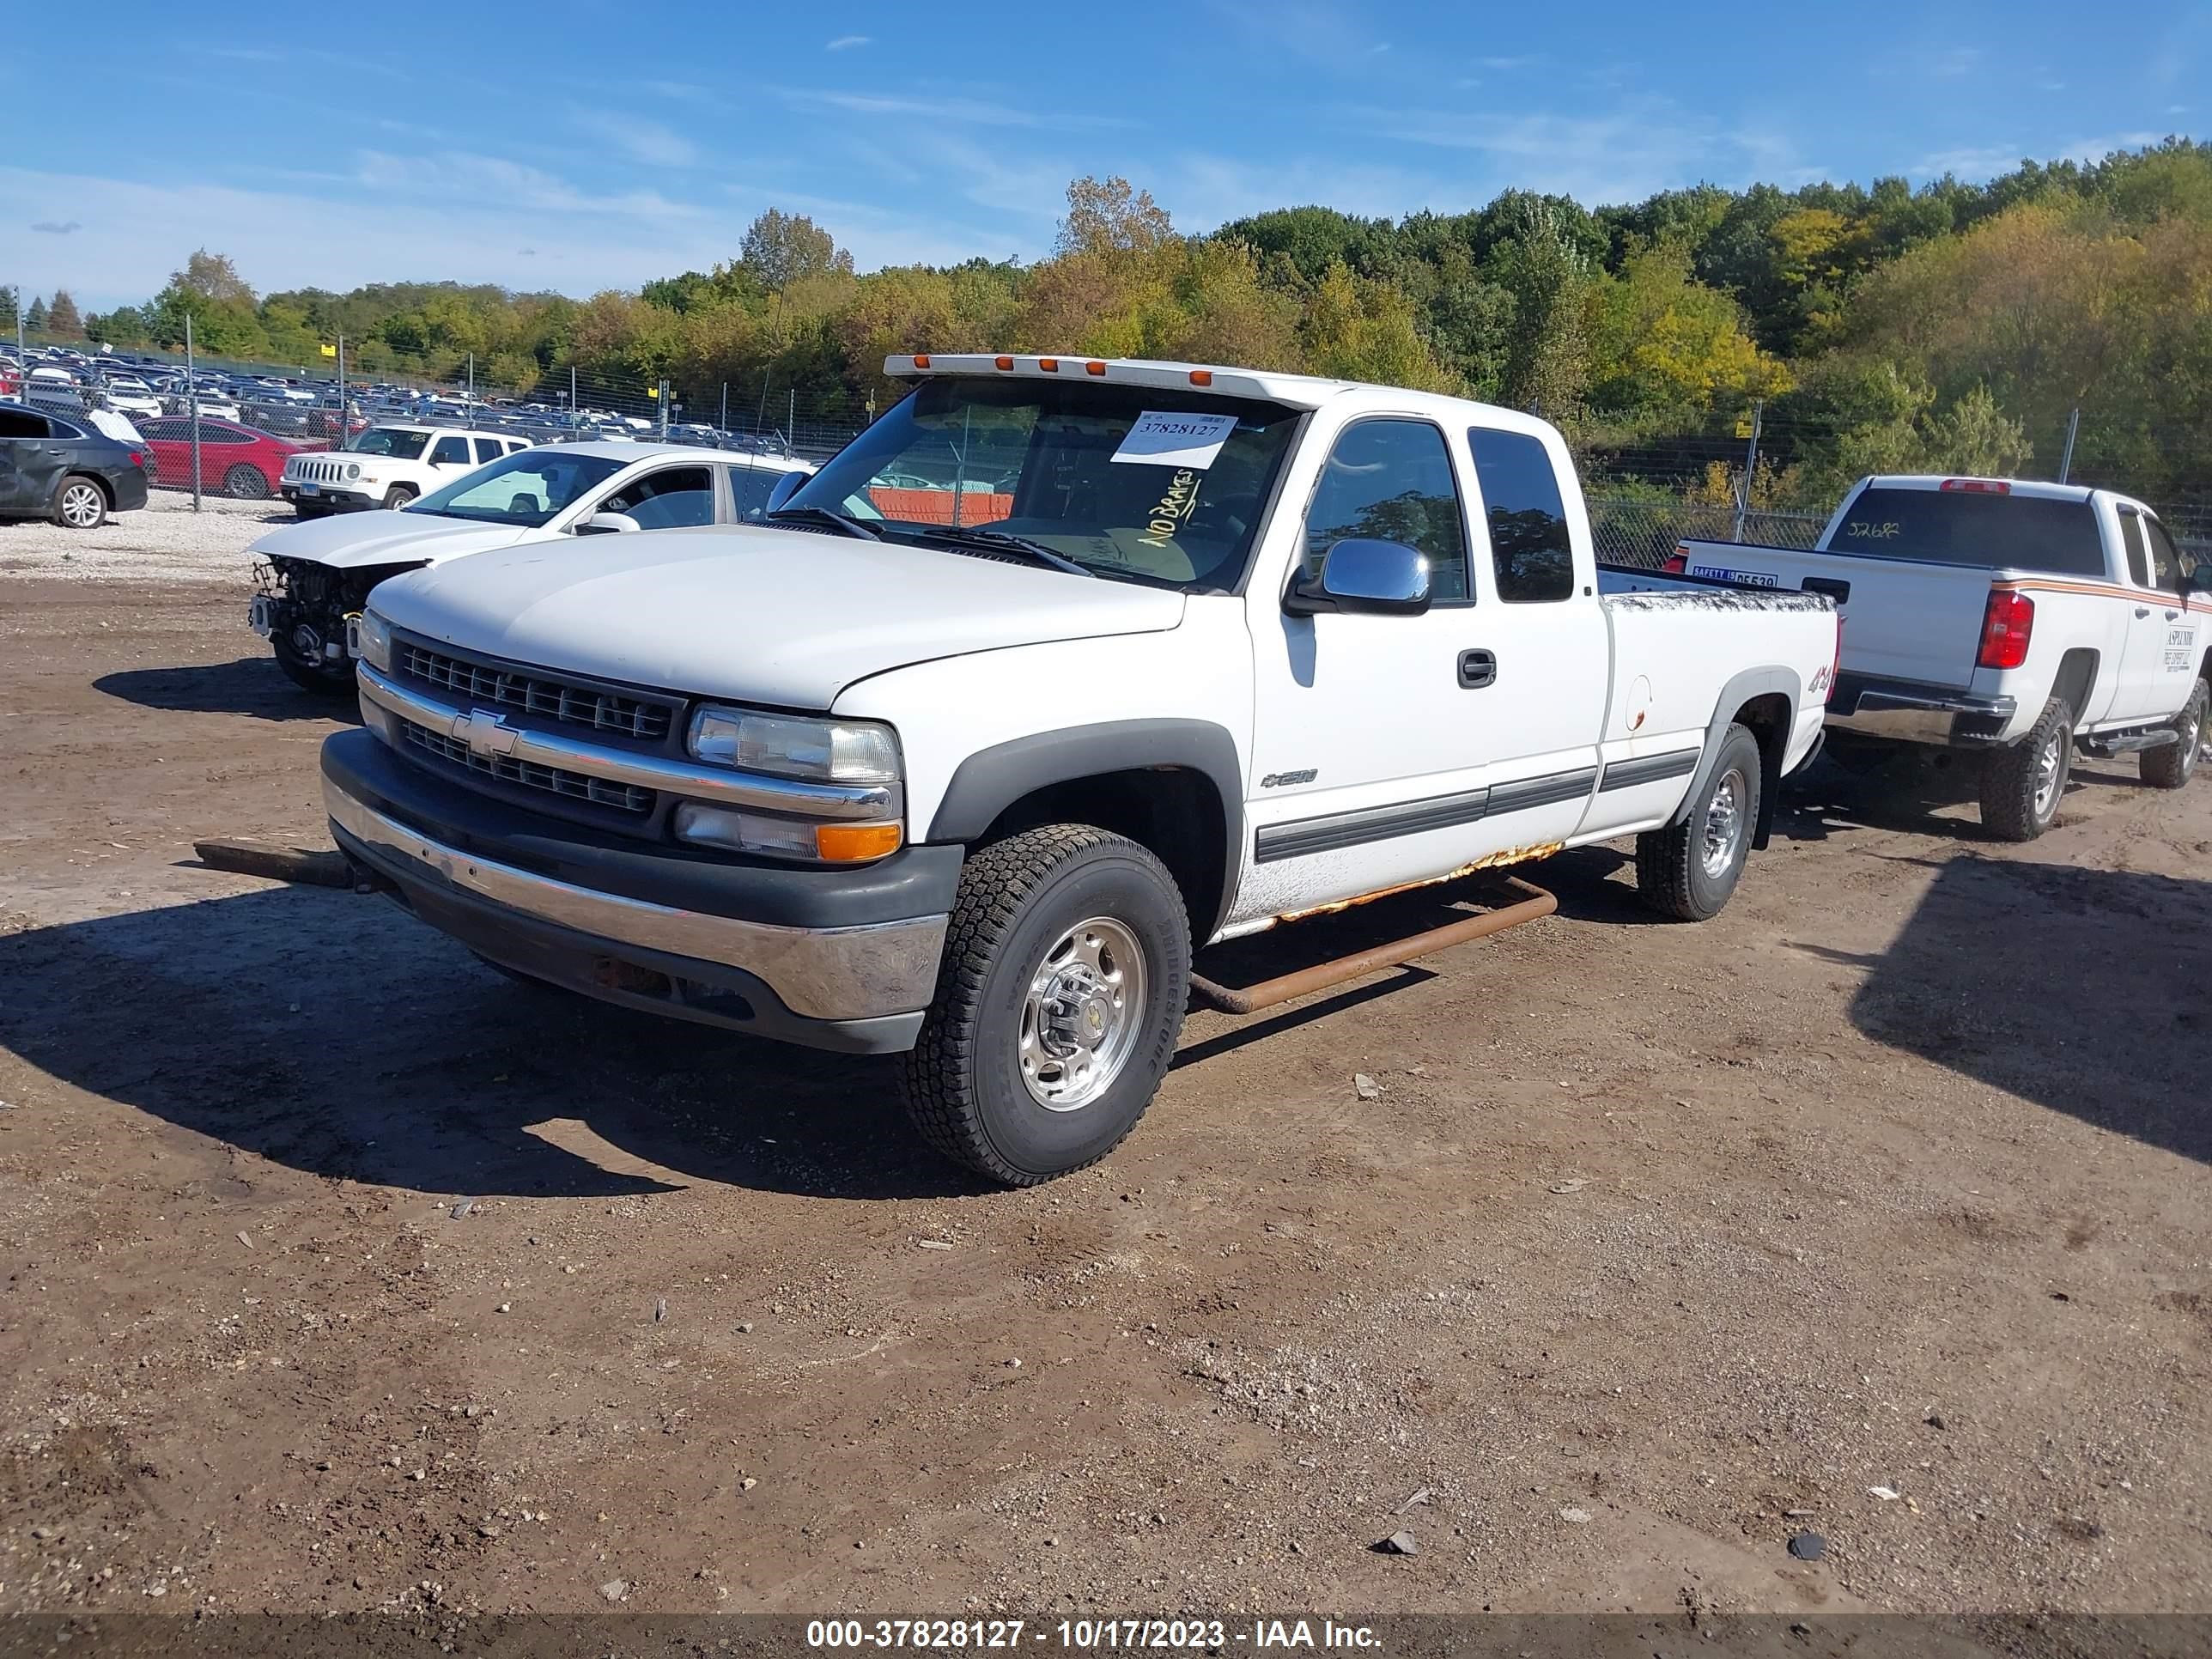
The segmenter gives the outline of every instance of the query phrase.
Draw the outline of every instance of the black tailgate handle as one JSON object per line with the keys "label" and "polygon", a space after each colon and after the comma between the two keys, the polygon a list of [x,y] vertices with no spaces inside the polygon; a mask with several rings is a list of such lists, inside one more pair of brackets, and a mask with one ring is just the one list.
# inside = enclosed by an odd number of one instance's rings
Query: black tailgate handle
{"label": "black tailgate handle", "polygon": [[1498,662],[1494,653],[1486,649],[1468,649],[1459,653],[1457,663],[1458,684],[1462,689],[1480,689],[1494,684],[1498,675]]}
{"label": "black tailgate handle", "polygon": [[1839,606],[1848,602],[1850,592],[1850,583],[1845,580],[1814,576],[1802,579],[1802,591],[1831,597]]}

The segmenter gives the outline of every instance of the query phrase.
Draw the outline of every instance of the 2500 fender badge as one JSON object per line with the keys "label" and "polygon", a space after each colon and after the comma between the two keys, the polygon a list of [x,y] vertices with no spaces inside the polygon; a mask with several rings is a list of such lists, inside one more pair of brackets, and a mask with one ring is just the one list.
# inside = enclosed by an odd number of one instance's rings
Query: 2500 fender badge
{"label": "2500 fender badge", "polygon": [[1317,776],[1317,769],[1304,769],[1266,775],[1261,781],[1261,787],[1265,788],[1297,785],[1312,782]]}

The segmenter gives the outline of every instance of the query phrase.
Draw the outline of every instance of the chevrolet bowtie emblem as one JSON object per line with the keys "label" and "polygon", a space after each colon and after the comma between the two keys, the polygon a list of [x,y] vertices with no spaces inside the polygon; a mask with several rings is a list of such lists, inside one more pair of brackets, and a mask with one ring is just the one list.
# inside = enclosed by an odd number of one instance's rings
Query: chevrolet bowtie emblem
{"label": "chevrolet bowtie emblem", "polygon": [[465,744],[471,754],[486,759],[511,754],[520,733],[507,726],[498,715],[479,712],[457,716],[452,726],[451,737]]}

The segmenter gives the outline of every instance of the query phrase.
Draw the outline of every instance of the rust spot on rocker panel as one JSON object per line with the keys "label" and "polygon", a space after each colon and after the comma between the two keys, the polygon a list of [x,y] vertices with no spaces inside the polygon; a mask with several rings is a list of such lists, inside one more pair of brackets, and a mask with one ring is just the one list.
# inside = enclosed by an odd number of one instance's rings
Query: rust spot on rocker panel
{"label": "rust spot on rocker panel", "polygon": [[1279,915],[1271,919],[1273,923],[1291,922],[1319,915],[1334,914],[1400,894],[1459,879],[1482,871],[1552,856],[1563,849],[1564,842],[1552,841],[1505,848],[1434,877],[1400,884],[1344,900]]}

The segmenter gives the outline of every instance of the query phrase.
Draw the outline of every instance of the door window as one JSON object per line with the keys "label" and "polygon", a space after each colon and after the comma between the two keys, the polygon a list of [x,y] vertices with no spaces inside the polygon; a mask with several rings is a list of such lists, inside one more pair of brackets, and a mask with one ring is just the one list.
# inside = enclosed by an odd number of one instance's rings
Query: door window
{"label": "door window", "polygon": [[2148,587],[2152,585],[2144,539],[2138,514],[2131,510],[2122,509],[2119,516],[2130,574],[2137,586]]}
{"label": "door window", "polygon": [[763,520],[769,495],[785,474],[777,471],[763,468],[731,466],[727,471],[736,520],[740,522],[757,523]]}
{"label": "door window", "polygon": [[702,466],[666,468],[633,481],[600,502],[598,511],[624,514],[635,520],[642,529],[707,526],[714,522],[713,483],[708,468]]}
{"label": "door window", "polygon": [[438,440],[429,459],[432,465],[454,464],[466,466],[471,465],[467,440],[456,436],[447,436]]}
{"label": "door window", "polygon": [[0,438],[12,439],[44,438],[49,435],[49,422],[46,416],[17,410],[0,410]]}
{"label": "door window", "polygon": [[473,440],[476,462],[480,465],[486,464],[501,458],[505,452],[499,440],[479,438]]}
{"label": "door window", "polygon": [[2178,594],[2181,592],[2184,575],[2194,568],[2194,562],[2176,547],[2162,524],[2154,519],[2144,518],[2142,524],[2150,554],[2154,585],[2161,590]]}
{"label": "door window", "polygon": [[1358,422],[1340,434],[1322,473],[1306,516],[1304,566],[1308,575],[1318,576],[1328,549],[1340,539],[1369,538],[1399,542],[1420,550],[1429,560],[1432,599],[1439,604],[1464,603],[1470,598],[1464,515],[1443,434],[1430,422],[1411,419],[1378,418]]}
{"label": "door window", "polygon": [[1552,457],[1540,440],[1525,434],[1478,428],[1468,433],[1489,534],[1493,570],[1500,597],[1505,603],[1549,603],[1568,599],[1573,593],[1572,553],[1562,495]]}

